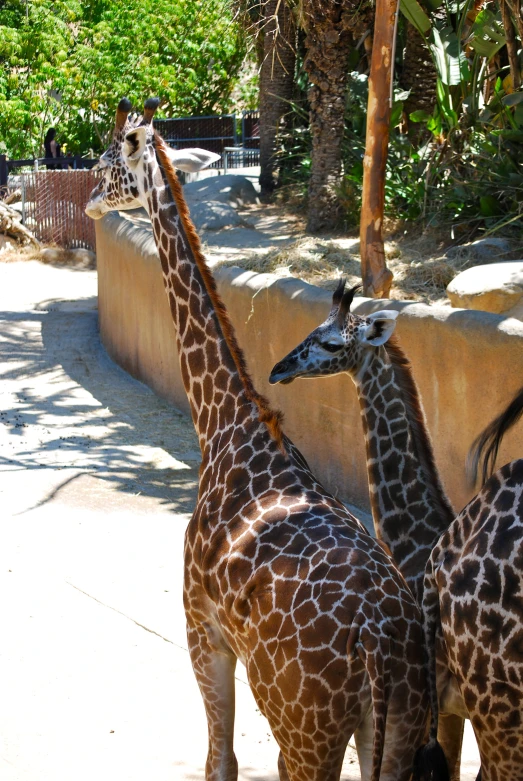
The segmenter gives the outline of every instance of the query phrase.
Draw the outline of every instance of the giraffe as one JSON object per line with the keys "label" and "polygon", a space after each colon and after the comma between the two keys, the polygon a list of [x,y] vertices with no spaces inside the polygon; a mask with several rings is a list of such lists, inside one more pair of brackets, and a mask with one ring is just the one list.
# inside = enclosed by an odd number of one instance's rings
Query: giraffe
{"label": "giraffe", "polygon": [[[206,710],[209,742],[205,773],[207,781],[236,781],[238,768],[233,745],[235,665],[238,659],[245,664],[251,690],[280,747],[279,770],[281,781],[335,781],[339,778],[345,749],[351,734],[355,736],[363,779],[410,779],[413,756],[426,730],[427,708],[420,619],[417,605],[403,579],[380,544],[369,536],[362,525],[316,481],[298,450],[282,432],[280,416],[254,388],[225,309],[206,264],[173,167],[181,163],[151,127],[157,99],[146,101],[143,119],[133,124],[129,119],[130,104],[124,98],[119,105],[112,144],[100,160],[106,174],[92,194],[85,211],[95,220],[111,209],[144,205],[150,216],[175,329],[182,375],[202,453],[197,504],[186,531],[184,561],[184,600],[189,651]],[[440,749],[434,744],[433,765],[437,771]],[[191,157],[205,164],[204,155],[197,150]]]}
{"label": "giraffe", "polygon": [[[523,387],[507,407],[474,442],[469,458],[473,482],[482,460],[483,487],[461,512],[436,544],[427,564],[423,603],[424,629],[429,650],[429,687],[432,703],[435,699],[435,660],[431,642],[437,632],[442,632],[446,645],[449,667],[458,680],[477,740],[481,759],[481,781],[523,781],[523,459],[505,465],[487,479],[494,465],[499,446],[505,433],[519,420],[523,411]],[[434,741],[438,726],[433,716],[429,743]]]}
{"label": "giraffe", "polygon": [[[296,378],[324,377],[347,372],[356,386],[361,413],[366,447],[369,493],[376,536],[387,545],[395,562],[421,606],[425,568],[433,546],[454,519],[455,514],[441,484],[418,390],[407,359],[393,335],[398,313],[392,310],[382,310],[362,318],[349,310],[359,286],[345,291],[345,281],[341,279],[333,295],[332,305],[328,318],[274,367],[269,378],[270,383],[290,383]],[[458,781],[463,732],[466,710],[455,679],[450,677],[443,650],[439,653],[438,688],[440,695],[440,726],[438,737],[448,759],[452,778]]]}

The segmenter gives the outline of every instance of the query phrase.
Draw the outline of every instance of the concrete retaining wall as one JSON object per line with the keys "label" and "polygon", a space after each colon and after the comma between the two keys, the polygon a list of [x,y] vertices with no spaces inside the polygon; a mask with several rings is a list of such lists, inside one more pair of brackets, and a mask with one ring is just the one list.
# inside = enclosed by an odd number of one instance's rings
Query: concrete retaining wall
{"label": "concrete retaining wall", "polygon": [[[355,387],[348,376],[295,382],[287,386],[270,387],[266,381],[273,365],[326,317],[330,306],[331,294],[293,278],[281,279],[230,268],[216,271],[218,288],[227,306],[257,388],[285,412],[285,430],[304,453],[311,466],[330,490],[362,508],[369,509],[362,428]],[[401,344],[410,357],[423,400],[443,481],[457,510],[475,493],[466,486],[464,468],[467,451],[475,436],[508,402],[523,383],[523,322],[488,313],[409,303],[356,299],[354,311],[363,314],[386,307],[400,310],[397,329]],[[189,410],[179,371],[172,320],[164,291],[161,269],[149,226],[132,217],[112,213],[97,223],[97,248],[101,338],[111,357],[134,376],[151,386],[158,394],[171,400],[178,408]],[[523,423],[507,436],[501,450],[499,464],[523,455]]]}

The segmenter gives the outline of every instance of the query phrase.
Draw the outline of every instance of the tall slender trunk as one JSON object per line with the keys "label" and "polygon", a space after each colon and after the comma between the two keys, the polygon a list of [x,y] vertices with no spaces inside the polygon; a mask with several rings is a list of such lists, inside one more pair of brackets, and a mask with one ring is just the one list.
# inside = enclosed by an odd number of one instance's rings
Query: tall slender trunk
{"label": "tall slender trunk", "polygon": [[506,40],[506,44],[513,89],[514,91],[518,90],[521,85],[521,79],[518,52],[518,45],[514,27],[511,16],[510,10],[505,0],[500,0],[500,6],[502,19]]}
{"label": "tall slender trunk", "polygon": [[275,186],[275,157],[278,128],[283,114],[289,110],[289,103],[292,99],[294,86],[296,28],[292,12],[287,6],[285,0],[266,0],[263,9],[263,60],[260,72],[260,161],[261,171],[259,180],[262,194],[270,194]]}
{"label": "tall slender trunk", "polygon": [[397,0],[377,0],[376,5],[373,45],[369,83],[366,141],[363,182],[362,203],[360,222],[360,248],[364,294],[373,297],[388,297],[393,277],[386,265],[382,232],[383,228],[386,162],[388,151],[391,104],[390,97],[394,50],[395,23],[397,7]]}

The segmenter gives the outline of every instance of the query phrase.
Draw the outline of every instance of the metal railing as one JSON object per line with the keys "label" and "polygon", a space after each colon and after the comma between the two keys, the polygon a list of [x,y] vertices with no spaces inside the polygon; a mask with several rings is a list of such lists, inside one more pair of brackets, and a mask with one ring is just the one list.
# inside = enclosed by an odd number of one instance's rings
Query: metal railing
{"label": "metal railing", "polygon": [[[220,155],[222,159],[213,164],[212,168],[221,168],[248,167],[258,165],[259,159],[259,111],[243,111],[239,118],[236,114],[164,119],[154,120],[154,127],[171,146],[178,149],[197,146]],[[249,151],[249,154],[231,154],[230,149],[236,149]]]}
{"label": "metal railing", "polygon": [[[91,170],[98,160],[80,157],[42,158],[11,160],[0,154],[0,197],[13,190],[21,190],[21,208],[23,221],[39,241],[53,243],[66,248],[85,247],[95,249],[94,222],[85,215],[85,205],[101,174]],[[259,164],[259,111],[244,111],[239,118],[236,114],[154,120],[154,126],[171,146],[182,149],[193,145],[221,154],[221,158],[211,167],[229,169],[255,166]]]}

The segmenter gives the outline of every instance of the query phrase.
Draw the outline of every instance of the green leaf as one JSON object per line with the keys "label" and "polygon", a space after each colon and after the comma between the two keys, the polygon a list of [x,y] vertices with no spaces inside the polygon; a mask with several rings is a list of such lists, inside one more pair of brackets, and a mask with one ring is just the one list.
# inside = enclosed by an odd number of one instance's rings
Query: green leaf
{"label": "green leaf", "polygon": [[417,110],[409,114],[409,119],[414,122],[426,122],[431,119],[431,115],[427,112],[423,110]]}
{"label": "green leaf", "polygon": [[408,20],[422,34],[427,33],[431,28],[431,21],[417,0],[400,0],[400,10]]}
{"label": "green leaf", "polygon": [[519,103],[516,107],[514,113],[514,119],[516,124],[518,128],[523,129],[523,103]]}
{"label": "green leaf", "polygon": [[484,9],[477,16],[471,28],[466,43],[474,49],[480,56],[485,57],[490,60],[506,43],[506,39],[501,21],[497,19],[490,10]]}
{"label": "green leaf", "polygon": [[494,196],[490,195],[480,196],[480,211],[483,216],[488,217],[496,216],[502,213],[502,210],[497,200]]}
{"label": "green leaf", "polygon": [[391,111],[390,122],[390,127],[392,128],[396,127],[399,123],[401,119],[403,112],[403,101],[398,101],[394,103]]}
{"label": "green leaf", "polygon": [[440,31],[436,27],[432,27],[432,41],[430,46],[436,66],[439,77],[442,83],[449,86],[460,84],[461,80],[461,65],[466,61],[455,32],[451,27],[447,27]]}
{"label": "green leaf", "polygon": [[502,103],[506,106],[514,106],[522,102],[523,102],[523,92],[516,92],[505,95],[502,99]]}

